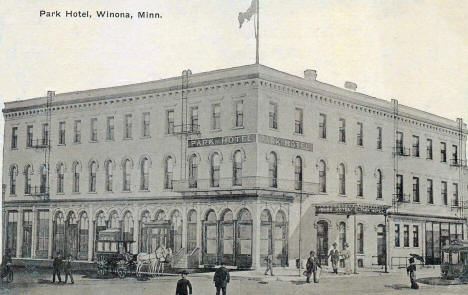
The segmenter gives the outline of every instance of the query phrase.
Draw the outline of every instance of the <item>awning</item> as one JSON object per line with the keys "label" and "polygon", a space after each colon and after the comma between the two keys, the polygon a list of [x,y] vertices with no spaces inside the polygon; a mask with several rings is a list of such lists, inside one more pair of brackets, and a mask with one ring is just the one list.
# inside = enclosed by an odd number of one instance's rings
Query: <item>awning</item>
{"label": "awning", "polygon": [[329,202],[315,205],[315,214],[328,214],[351,215],[385,215],[387,211],[392,206],[380,204],[374,204],[362,202]]}

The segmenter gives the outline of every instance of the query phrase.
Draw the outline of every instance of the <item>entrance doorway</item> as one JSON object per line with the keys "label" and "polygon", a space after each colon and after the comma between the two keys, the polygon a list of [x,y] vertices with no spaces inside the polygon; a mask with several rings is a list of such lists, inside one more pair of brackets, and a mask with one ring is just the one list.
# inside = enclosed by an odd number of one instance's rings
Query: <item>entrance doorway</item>
{"label": "entrance doorway", "polygon": [[321,265],[328,265],[328,224],[327,222],[322,220],[317,222],[317,256],[320,261]]}
{"label": "entrance doorway", "polygon": [[380,265],[385,265],[386,261],[386,241],[385,230],[385,226],[381,224],[380,223],[377,227],[377,264]]}

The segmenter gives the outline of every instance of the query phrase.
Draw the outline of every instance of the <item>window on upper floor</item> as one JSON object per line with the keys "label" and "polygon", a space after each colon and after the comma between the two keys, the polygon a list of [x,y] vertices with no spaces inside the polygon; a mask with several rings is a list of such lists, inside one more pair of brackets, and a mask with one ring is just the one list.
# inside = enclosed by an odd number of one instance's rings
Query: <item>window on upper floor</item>
{"label": "window on upper floor", "polygon": [[57,144],[61,145],[65,145],[66,144],[65,131],[66,123],[62,121],[63,122],[59,122],[59,143]]}
{"label": "window on upper floor", "polygon": [[16,165],[12,165],[9,172],[10,180],[10,195],[16,195],[16,178],[18,174],[18,169]]}
{"label": "window on upper floor", "polygon": [[132,131],[133,127],[132,122],[132,114],[126,114],[124,120],[124,138],[127,139],[131,139],[132,137]]}
{"label": "window on upper floor", "polygon": [[419,247],[419,226],[417,225],[413,225],[413,247]]}
{"label": "window on upper floor", "polygon": [[108,118],[107,116],[107,122],[106,135],[106,139],[112,141],[114,140],[114,118],[113,116],[109,116]]}
{"label": "window on upper floor", "polygon": [[451,162],[452,162],[451,164],[455,166],[458,166],[459,165],[458,156],[458,146],[456,145],[452,145],[452,157]]}
{"label": "window on upper floor", "polygon": [[221,159],[219,154],[216,152],[212,154],[210,164],[210,177],[211,187],[219,187],[220,175],[220,163]]}
{"label": "window on upper floor", "polygon": [[357,251],[359,254],[363,254],[364,252],[364,227],[362,223],[358,223],[357,226],[357,247],[358,247]]}
{"label": "window on upper floor", "polygon": [[340,163],[338,167],[339,185],[339,194],[344,195],[346,194],[346,178],[345,167],[343,163]]}
{"label": "window on upper floor", "polygon": [[363,123],[361,122],[357,122],[358,133],[357,134],[357,142],[356,142],[358,146],[363,146]]}
{"label": "window on upper floor", "polygon": [[92,161],[89,167],[89,192],[96,192],[96,187],[97,187],[96,183],[97,179],[96,177],[97,163],[94,161]]}
{"label": "window on upper floor", "polygon": [[199,131],[199,121],[198,106],[194,106],[190,108],[190,131],[195,133]]}
{"label": "window on upper floor", "polygon": [[75,120],[74,123],[74,143],[81,143],[81,120]]}
{"label": "window on upper floor", "polygon": [[278,105],[275,103],[270,102],[269,107],[269,128],[274,129],[278,129]]}
{"label": "window on upper floor", "polygon": [[26,147],[32,147],[33,143],[33,125],[29,125],[27,126],[26,141]]}
{"label": "window on upper floor", "polygon": [[453,183],[453,192],[452,205],[453,207],[457,207],[459,206],[458,189],[458,183]]}
{"label": "window on upper floor", "polygon": [[234,153],[233,158],[233,185],[236,186],[241,186],[242,184],[242,154],[240,150],[238,150]]}
{"label": "window on upper floor", "polygon": [[400,225],[398,224],[393,225],[395,226],[395,239],[394,241],[395,247],[400,247]]}
{"label": "window on upper floor", "polygon": [[419,178],[417,177],[413,177],[413,202],[418,202],[420,201],[419,190]]}
{"label": "window on upper floor", "polygon": [[303,186],[303,161],[301,157],[300,156],[296,156],[294,163],[295,173],[295,189],[298,190],[302,190]]}
{"label": "window on upper floor", "polygon": [[172,189],[173,187],[173,173],[174,159],[170,156],[169,156],[165,159],[164,174],[164,188],[167,189]]}
{"label": "window on upper floor", "polygon": [[299,134],[303,134],[303,110],[299,108],[296,108],[295,111],[295,133]]}
{"label": "window on upper floor", "polygon": [[382,199],[383,194],[382,193],[382,173],[380,169],[377,169],[376,175],[377,181],[377,199]]}
{"label": "window on upper floor", "polygon": [[426,139],[426,159],[428,159],[432,160],[433,158],[433,148],[432,139]]}
{"label": "window on upper floor", "polygon": [[113,163],[111,160],[107,160],[105,163],[105,191],[110,192],[113,190]]}
{"label": "window on upper floor", "polygon": [[31,180],[32,168],[30,165],[26,165],[25,169],[24,170],[24,177],[25,175],[24,184],[24,191],[25,195],[27,195],[31,194]]}
{"label": "window on upper floor", "polygon": [[446,144],[445,142],[441,142],[440,144],[441,146],[440,150],[440,154],[441,162],[445,163],[446,161],[447,163],[446,148]]}
{"label": "window on upper floor", "polygon": [[150,113],[148,112],[144,112],[142,118],[142,137],[149,137],[150,135]]}
{"label": "window on upper floor", "polygon": [[345,119],[339,119],[339,142],[346,142],[346,131],[345,133],[346,124]]}
{"label": "window on upper floor", "polygon": [[80,174],[81,166],[78,162],[74,162],[72,166],[73,180],[73,192],[77,193],[80,192]]}
{"label": "window on upper floor", "polygon": [[189,160],[189,187],[192,188],[197,188],[198,176],[198,169],[199,163],[198,158],[196,154],[192,154]]}
{"label": "window on upper floor", "polygon": [[149,189],[149,162],[148,158],[144,157],[141,161],[140,166],[140,190],[145,190],[145,191]]}
{"label": "window on upper floor", "polygon": [[404,149],[403,144],[403,133],[398,131],[396,133],[396,138],[395,147],[396,151],[395,152],[399,155],[403,155],[404,151],[402,150]]}
{"label": "window on upper floor", "polygon": [[324,160],[320,160],[319,165],[319,191],[323,193],[327,192],[326,191],[326,164]]}
{"label": "window on upper floor", "polygon": [[397,201],[400,202],[404,202],[405,200],[404,201],[403,179],[403,175],[397,174],[396,177],[396,196],[395,196]]}
{"label": "window on upper floor", "polygon": [[221,105],[219,104],[213,104],[212,107],[212,128],[213,130],[217,130],[221,129]]}
{"label": "window on upper floor", "polygon": [[18,146],[18,136],[17,131],[18,133],[18,127],[12,127],[11,140],[11,147],[12,149],[16,149]]}
{"label": "window on upper floor", "polygon": [[356,177],[357,185],[357,196],[362,197],[363,195],[363,171],[361,166],[358,166],[357,169],[357,179]]}
{"label": "window on upper floor", "polygon": [[39,180],[40,185],[39,190],[40,188],[40,193],[42,194],[46,193],[48,189],[47,184],[47,166],[44,164],[40,166],[39,177],[40,182]]}
{"label": "window on upper floor", "polygon": [[417,136],[413,135],[413,139],[412,152],[412,156],[417,157],[419,157],[419,136]]}
{"label": "window on upper floor", "polygon": [[404,247],[409,247],[409,225],[404,225]]}
{"label": "window on upper floor", "polygon": [[132,161],[131,163],[130,159],[125,159],[123,163],[122,169],[123,175],[123,187],[123,191],[129,192],[131,189],[131,177]]}
{"label": "window on upper floor", "polygon": [[173,134],[174,132],[174,128],[175,124],[174,121],[174,110],[168,110],[166,113],[166,120],[167,130],[167,134]]}
{"label": "window on upper floor", "polygon": [[441,196],[443,205],[448,205],[448,198],[447,187],[447,183],[446,181],[442,181],[441,184]]}
{"label": "window on upper floor", "polygon": [[243,102],[241,99],[240,101],[236,101],[235,106],[235,127],[243,127],[244,125],[244,121]]}
{"label": "window on upper floor", "polygon": [[382,149],[382,127],[377,127],[377,149],[380,150]]}
{"label": "window on upper floor", "polygon": [[277,162],[277,156],[275,152],[270,152],[268,159],[269,171],[269,183],[270,187],[276,188],[277,186]]}
{"label": "window on upper floor", "polygon": [[63,163],[59,163],[57,167],[57,193],[64,193],[64,172],[65,168]]}
{"label": "window on upper floor", "polygon": [[91,118],[90,123],[90,141],[93,142],[97,142],[98,138],[97,129],[97,118]]}
{"label": "window on upper floor", "polygon": [[326,137],[326,119],[326,115],[324,114],[320,114],[319,123],[319,138],[325,139]]}
{"label": "window on upper floor", "polygon": [[42,123],[42,145],[45,146],[49,144],[49,127],[48,123],[44,123],[43,125]]}
{"label": "window on upper floor", "polygon": [[427,202],[430,204],[434,204],[433,191],[433,180],[431,179],[427,179]]}

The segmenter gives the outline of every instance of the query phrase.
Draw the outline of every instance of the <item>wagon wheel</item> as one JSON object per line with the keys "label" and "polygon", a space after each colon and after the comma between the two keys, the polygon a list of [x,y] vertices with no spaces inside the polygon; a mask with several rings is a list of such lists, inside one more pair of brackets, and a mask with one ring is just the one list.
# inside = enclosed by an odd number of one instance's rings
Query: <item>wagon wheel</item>
{"label": "wagon wheel", "polygon": [[117,274],[119,277],[120,278],[125,278],[126,276],[127,270],[127,266],[124,264],[119,264],[117,268]]}
{"label": "wagon wheel", "polygon": [[99,278],[100,277],[101,278],[106,276],[107,272],[106,268],[101,268],[100,266],[97,270],[97,274]]}
{"label": "wagon wheel", "polygon": [[7,282],[10,283],[13,281],[13,272],[14,271],[10,270],[7,276]]}

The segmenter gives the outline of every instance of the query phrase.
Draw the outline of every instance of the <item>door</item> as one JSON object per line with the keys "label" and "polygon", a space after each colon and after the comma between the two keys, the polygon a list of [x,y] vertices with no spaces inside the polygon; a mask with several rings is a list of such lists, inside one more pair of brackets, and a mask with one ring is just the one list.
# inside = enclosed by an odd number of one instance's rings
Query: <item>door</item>
{"label": "door", "polygon": [[274,226],[273,237],[273,264],[277,266],[288,266],[288,223],[285,214],[280,210],[276,215],[276,221]]}
{"label": "door", "polygon": [[234,231],[235,225],[233,219],[233,214],[231,210],[226,210],[222,216],[220,223],[220,227],[219,231],[220,235],[219,261],[223,261],[227,265],[235,265],[234,256],[234,247],[235,244],[234,239]]}
{"label": "door", "polygon": [[377,264],[380,265],[385,265],[386,259],[386,242],[385,229],[384,225],[380,224],[379,223],[377,230]]}
{"label": "door", "polygon": [[67,226],[66,239],[66,249],[65,254],[66,256],[71,255],[73,259],[77,259],[78,251],[78,226],[75,222],[75,224],[68,224]]}
{"label": "door", "polygon": [[236,265],[240,268],[250,268],[252,265],[252,234],[253,230],[251,214],[246,208],[240,212],[237,223],[236,230],[236,254],[235,261]]}
{"label": "door", "polygon": [[202,260],[205,265],[217,265],[218,245],[218,230],[217,223],[215,222],[204,221],[203,228],[203,240],[202,251],[203,255]]}
{"label": "door", "polygon": [[31,257],[31,253],[32,237],[32,226],[31,226],[28,225],[23,227],[23,238],[22,253],[22,257]]}
{"label": "door", "polygon": [[317,224],[317,256],[320,261],[321,265],[328,265],[328,223],[325,221],[319,221]]}

